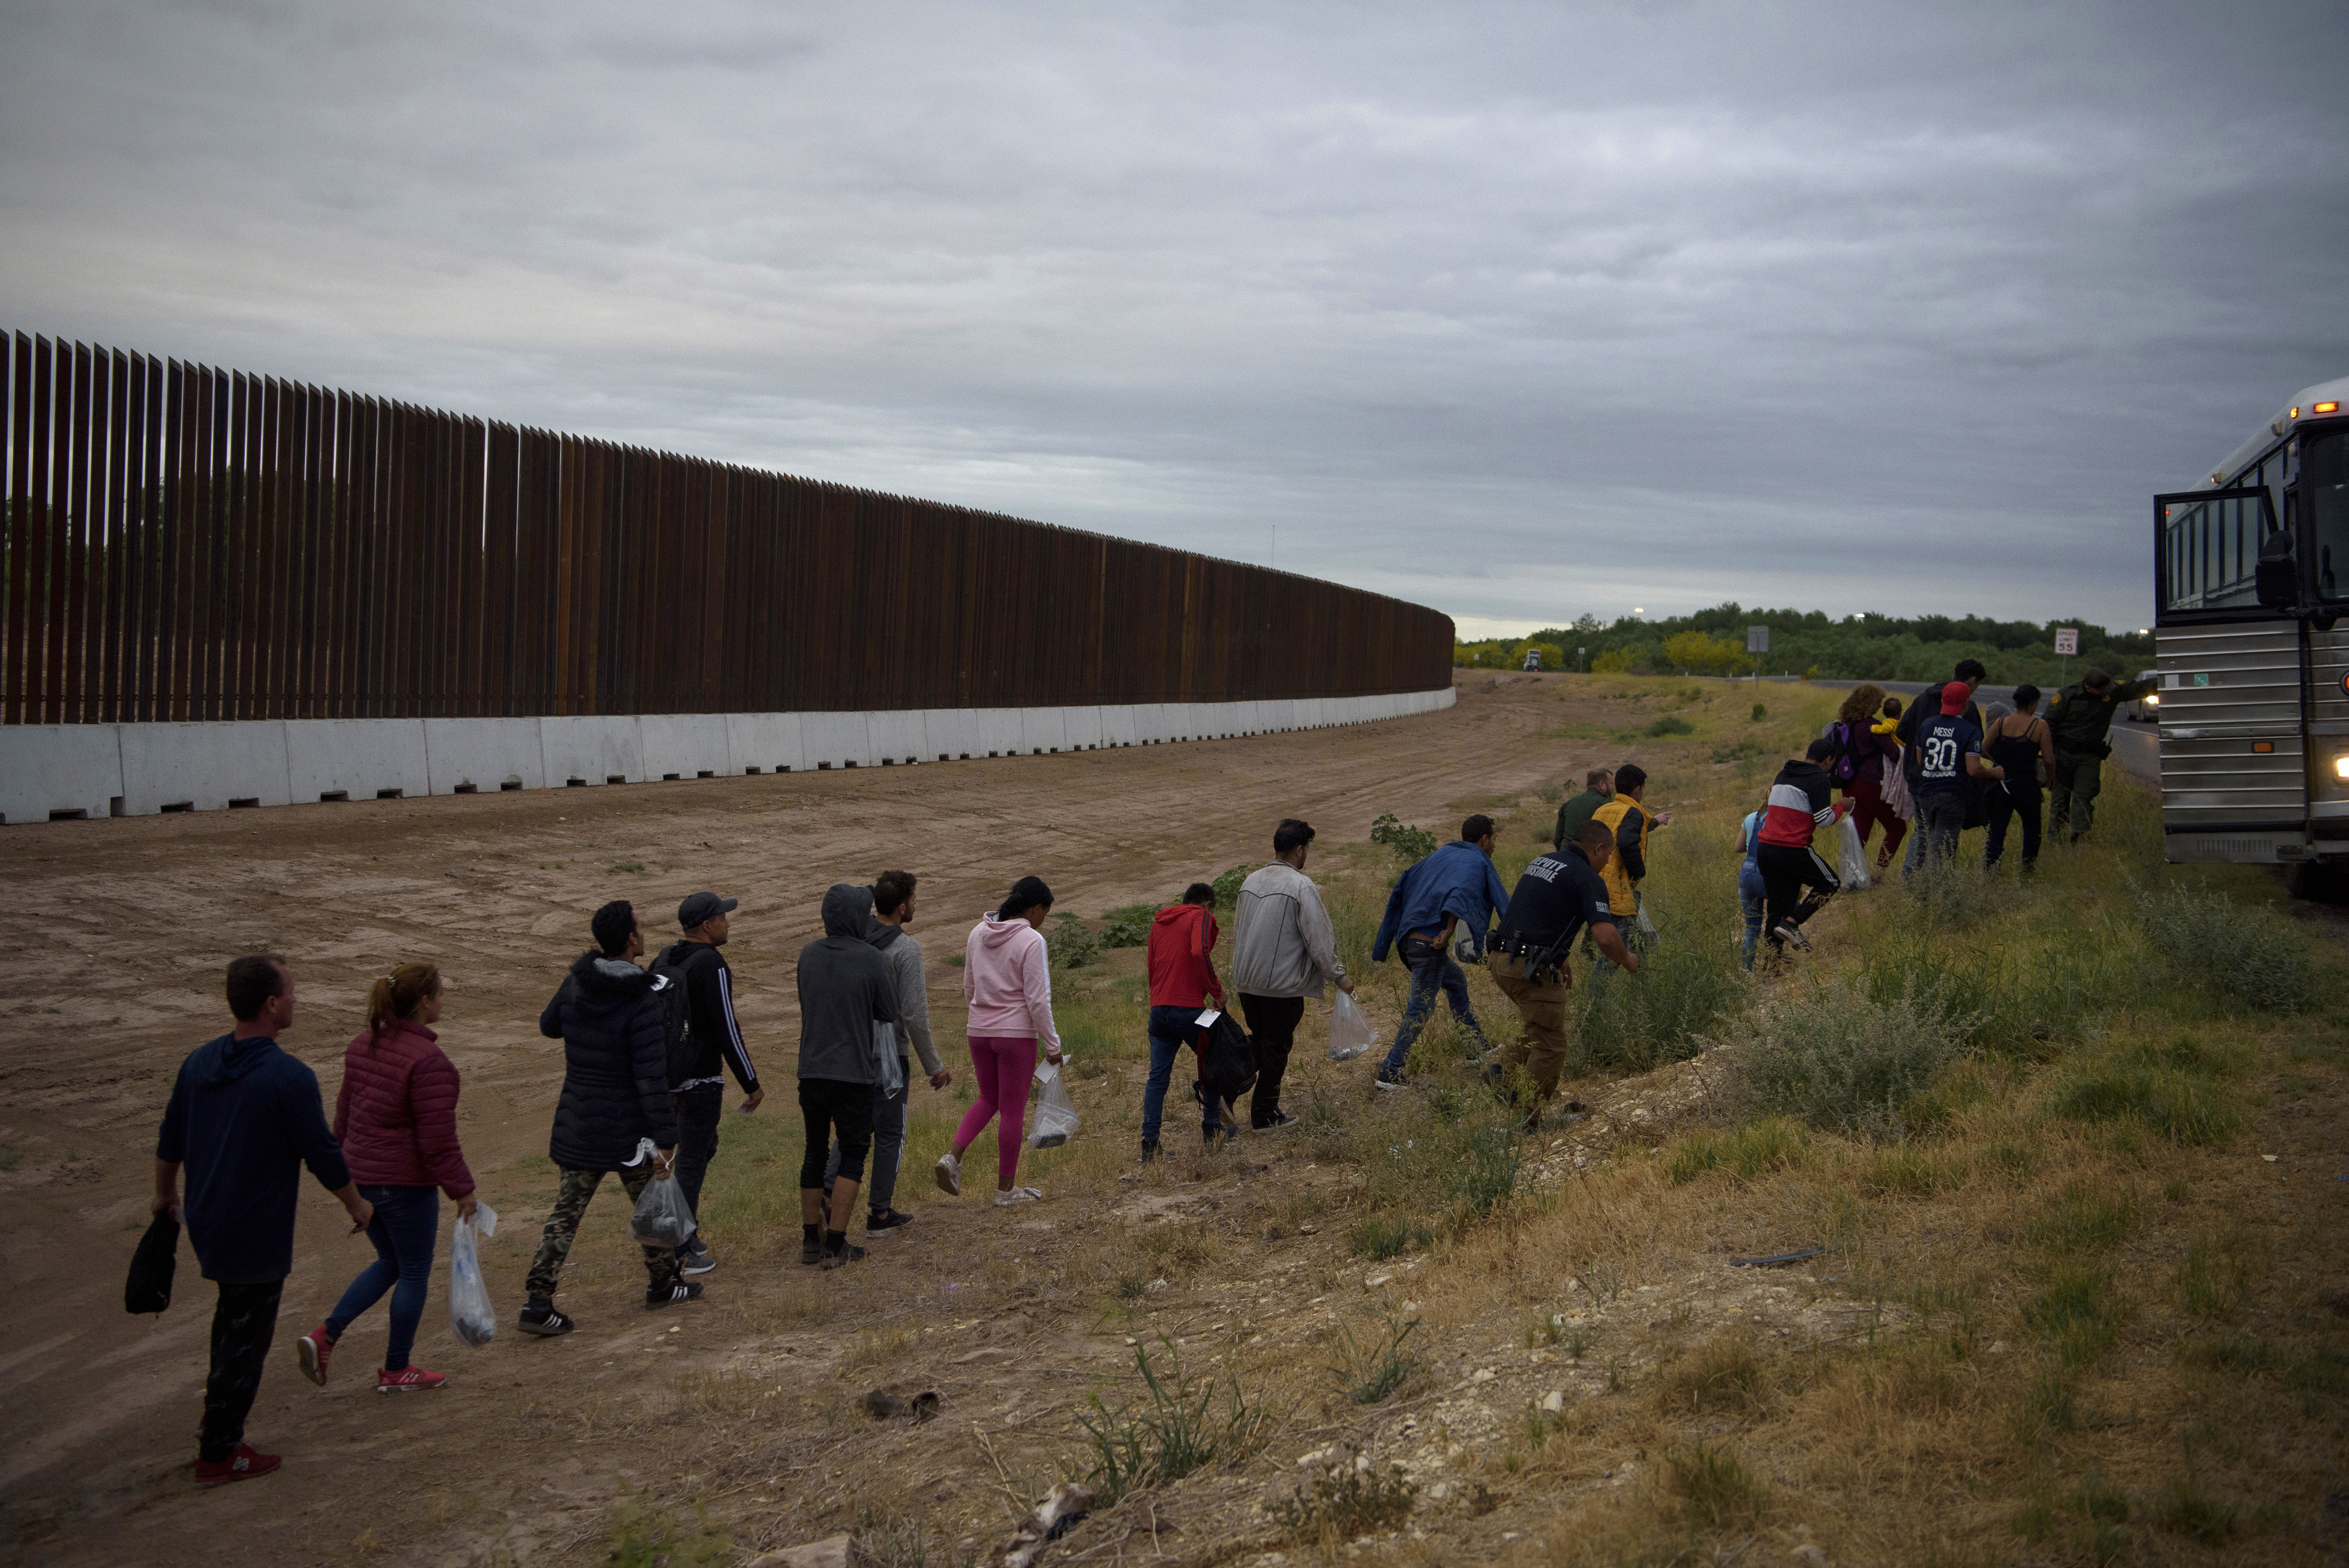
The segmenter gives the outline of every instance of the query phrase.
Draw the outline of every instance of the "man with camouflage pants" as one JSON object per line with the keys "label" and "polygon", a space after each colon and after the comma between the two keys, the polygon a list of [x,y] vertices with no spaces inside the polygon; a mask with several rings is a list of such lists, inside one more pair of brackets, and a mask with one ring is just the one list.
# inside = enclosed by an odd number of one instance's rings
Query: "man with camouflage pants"
{"label": "man with camouflage pants", "polygon": [[[560,1174],[559,1192],[525,1282],[529,1300],[518,1324],[523,1333],[549,1337],[567,1334],[577,1324],[553,1305],[553,1297],[585,1209],[605,1175],[616,1171],[632,1203],[654,1177],[669,1175],[680,1131],[668,1084],[665,1010],[656,992],[664,982],[632,961],[643,950],[642,936],[632,906],[621,899],[597,909],[591,925],[599,950],[582,954],[540,1020],[541,1033],[564,1042],[565,1073],[549,1148]],[[648,1245],[643,1249],[649,1279],[645,1303],[648,1310],[700,1299],[704,1287],[683,1277],[678,1251]],[[640,1143],[648,1137],[658,1152],[640,1158]]]}
{"label": "man with camouflage pants", "polygon": [[2051,838],[2068,828],[2068,842],[2075,845],[2093,825],[2093,801],[2100,789],[2101,763],[2111,755],[2109,730],[2121,703],[2146,696],[2156,689],[2157,681],[2150,679],[2117,685],[2103,669],[2089,669],[2082,681],[2063,689],[2047,717],[2055,755],[2047,831]]}

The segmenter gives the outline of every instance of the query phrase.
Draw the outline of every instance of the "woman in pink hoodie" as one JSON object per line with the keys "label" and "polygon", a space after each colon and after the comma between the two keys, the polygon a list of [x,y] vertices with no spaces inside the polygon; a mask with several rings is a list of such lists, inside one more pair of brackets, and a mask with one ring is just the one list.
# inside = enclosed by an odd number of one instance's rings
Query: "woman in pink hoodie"
{"label": "woman in pink hoodie", "polygon": [[998,1118],[999,1183],[994,1200],[1000,1207],[1039,1200],[1040,1190],[1014,1185],[1024,1132],[1024,1115],[1040,1043],[1049,1062],[1058,1064],[1062,1054],[1051,1013],[1048,949],[1040,929],[1054,901],[1050,888],[1040,877],[1020,877],[997,912],[984,917],[967,940],[963,987],[968,1009],[968,1035],[978,1096],[934,1171],[938,1186],[950,1195],[960,1195],[961,1156],[991,1118]]}

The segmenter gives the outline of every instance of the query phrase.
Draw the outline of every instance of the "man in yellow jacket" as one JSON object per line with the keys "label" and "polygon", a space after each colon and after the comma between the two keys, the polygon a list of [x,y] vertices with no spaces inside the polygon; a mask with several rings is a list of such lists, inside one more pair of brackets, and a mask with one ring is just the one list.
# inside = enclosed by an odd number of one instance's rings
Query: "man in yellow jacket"
{"label": "man in yellow jacket", "polygon": [[[1608,888],[1610,910],[1628,945],[1638,947],[1639,884],[1645,877],[1649,832],[1669,825],[1671,812],[1651,814],[1641,803],[1647,774],[1637,763],[1625,763],[1614,770],[1614,797],[1593,812],[1590,820],[1608,828],[1614,838],[1614,851],[1600,873]],[[1593,974],[1594,981],[1615,965],[1601,953]]]}

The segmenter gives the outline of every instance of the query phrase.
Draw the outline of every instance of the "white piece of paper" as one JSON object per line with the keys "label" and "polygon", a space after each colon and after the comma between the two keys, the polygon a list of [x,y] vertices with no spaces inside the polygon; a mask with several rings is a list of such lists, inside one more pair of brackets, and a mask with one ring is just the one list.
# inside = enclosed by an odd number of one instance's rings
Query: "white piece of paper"
{"label": "white piece of paper", "polygon": [[1221,1015],[1220,1010],[1209,1009],[1201,1012],[1195,1022],[1198,1027],[1212,1028]]}

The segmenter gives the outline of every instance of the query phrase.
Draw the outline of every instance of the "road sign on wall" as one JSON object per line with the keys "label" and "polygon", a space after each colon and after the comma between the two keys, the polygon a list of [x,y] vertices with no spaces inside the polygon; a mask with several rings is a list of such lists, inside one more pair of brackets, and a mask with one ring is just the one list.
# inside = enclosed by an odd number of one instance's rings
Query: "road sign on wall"
{"label": "road sign on wall", "polygon": [[1746,651],[1756,654],[1769,651],[1770,629],[1767,626],[1751,626],[1747,628],[1746,640]]}
{"label": "road sign on wall", "polygon": [[2056,628],[2054,632],[2054,650],[2059,656],[2070,657],[2077,654],[2079,634],[2077,628]]}

